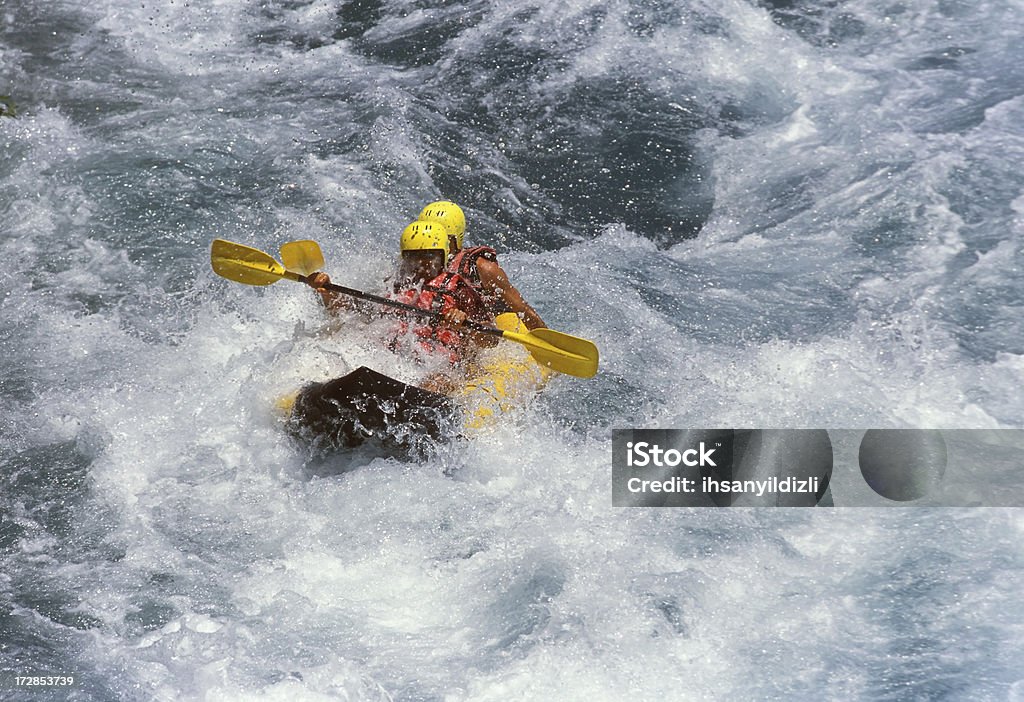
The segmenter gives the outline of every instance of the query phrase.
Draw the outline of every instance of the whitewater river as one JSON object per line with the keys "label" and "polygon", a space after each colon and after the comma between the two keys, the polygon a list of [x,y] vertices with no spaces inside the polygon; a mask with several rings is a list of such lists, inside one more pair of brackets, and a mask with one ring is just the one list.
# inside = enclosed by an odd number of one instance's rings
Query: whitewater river
{"label": "whitewater river", "polygon": [[[0,698],[16,700],[1024,700],[1024,512],[1009,507],[848,507],[837,484],[831,509],[648,509],[611,506],[612,430],[698,427],[1008,429],[1024,427],[1024,8],[1019,1],[897,0],[505,0],[0,0],[0,128]],[[311,290],[286,282],[262,290],[225,281],[210,271],[209,244],[217,236],[273,252],[288,239],[317,239],[334,281],[379,292],[395,261],[398,234],[429,200],[454,198],[468,213],[467,241],[494,245],[513,280],[550,326],[597,342],[602,371],[590,381],[558,376],[542,394],[474,441],[455,441],[420,462],[351,454],[316,459],[283,432],[274,401],[306,380],[332,378],[370,360],[382,370],[402,362],[379,351],[360,324],[330,330]],[[74,676],[70,688],[25,686],[16,677]]]}

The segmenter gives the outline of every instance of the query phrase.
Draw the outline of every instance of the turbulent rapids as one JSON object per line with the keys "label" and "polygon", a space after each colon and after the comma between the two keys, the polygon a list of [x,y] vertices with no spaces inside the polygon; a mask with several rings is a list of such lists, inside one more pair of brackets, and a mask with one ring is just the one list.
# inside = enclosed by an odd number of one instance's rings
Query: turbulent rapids
{"label": "turbulent rapids", "polygon": [[[1023,520],[1015,509],[844,508],[842,491],[833,485],[834,508],[753,509],[613,508],[610,439],[615,428],[731,427],[1005,429],[1024,423],[1024,175],[1023,14],[1014,2],[769,1],[309,0],[75,3],[10,0],[0,9],[0,401],[0,698],[101,700],[252,699],[478,700],[577,699],[1018,699],[1024,696]],[[513,282],[552,328],[592,340],[601,348],[601,372],[585,381],[558,374],[486,431],[404,459],[356,451],[317,456],[290,436],[274,408],[279,397],[367,366],[407,383],[418,370],[411,359],[380,352],[373,325],[329,320],[310,289],[288,284],[255,290],[222,280],[209,267],[210,242],[221,238],[272,252],[289,240],[317,240],[332,280],[370,292],[389,288],[400,234],[424,204],[442,197],[464,206],[470,243],[492,246]],[[74,677],[69,689],[20,681]],[[858,450],[835,439],[836,456]]]}

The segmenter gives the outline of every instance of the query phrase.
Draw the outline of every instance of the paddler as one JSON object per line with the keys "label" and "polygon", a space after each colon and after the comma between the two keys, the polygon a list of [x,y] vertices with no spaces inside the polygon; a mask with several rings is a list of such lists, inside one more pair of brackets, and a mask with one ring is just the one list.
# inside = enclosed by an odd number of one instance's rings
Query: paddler
{"label": "paddler", "polygon": [[537,312],[525,301],[498,262],[495,249],[485,246],[463,247],[466,222],[464,213],[458,205],[450,201],[435,201],[424,207],[419,216],[418,221],[437,222],[444,226],[448,233],[450,253],[447,264],[447,270],[460,276],[470,284],[484,300],[493,317],[509,311],[515,313],[530,330],[547,326]]}
{"label": "paddler", "polygon": [[[416,221],[404,228],[400,241],[401,258],[392,297],[405,303],[440,312],[442,316],[439,320],[423,322],[418,318],[407,318],[388,346],[396,351],[411,330],[421,352],[445,354],[453,367],[472,359],[479,347],[491,347],[497,344],[498,337],[478,333],[464,326],[468,319],[489,326],[494,326],[494,318],[480,294],[462,276],[445,269],[450,256],[448,229],[439,222]],[[350,308],[352,304],[349,299],[326,288],[330,281],[328,274],[318,272],[308,277],[307,283],[318,292],[325,306],[331,310]],[[440,392],[450,390],[453,380],[441,373],[428,379],[421,387]],[[390,307],[383,310],[393,313]]]}

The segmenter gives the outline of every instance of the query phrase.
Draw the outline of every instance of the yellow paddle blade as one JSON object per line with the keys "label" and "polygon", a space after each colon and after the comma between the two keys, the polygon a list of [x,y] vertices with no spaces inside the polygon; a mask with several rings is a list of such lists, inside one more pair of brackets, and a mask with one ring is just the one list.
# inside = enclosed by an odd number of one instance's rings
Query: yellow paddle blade
{"label": "yellow paddle blade", "polygon": [[280,251],[281,260],[285,268],[307,276],[323,269],[325,262],[321,249],[315,241],[309,240],[300,240],[285,243],[281,246]]}
{"label": "yellow paddle blade", "polygon": [[577,377],[588,378],[594,376],[598,370],[599,354],[597,347],[590,341],[546,328],[538,328],[524,334],[508,331],[503,332],[503,338],[519,343],[526,347],[538,362],[556,371]]}
{"label": "yellow paddle blade", "polygon": [[290,277],[284,267],[268,254],[256,249],[217,238],[211,244],[211,265],[218,275],[233,281],[249,285],[269,285],[285,277]]}

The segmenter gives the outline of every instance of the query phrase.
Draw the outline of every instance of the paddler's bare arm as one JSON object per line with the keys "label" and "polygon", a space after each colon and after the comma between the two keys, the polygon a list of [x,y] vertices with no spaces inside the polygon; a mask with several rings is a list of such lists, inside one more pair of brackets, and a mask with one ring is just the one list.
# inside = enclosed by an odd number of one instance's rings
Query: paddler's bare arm
{"label": "paddler's bare arm", "polygon": [[324,306],[327,310],[333,312],[344,309],[353,309],[352,301],[345,296],[330,290],[326,286],[330,284],[331,280],[327,274],[322,272],[317,272],[308,276],[305,281],[310,287],[314,288],[319,295]]}
{"label": "paddler's bare arm", "polygon": [[469,317],[462,311],[456,308],[453,308],[445,312],[439,323],[443,326],[450,328],[469,340],[474,345],[480,347],[492,347],[498,344],[499,338],[493,335],[476,332],[463,326]]}
{"label": "paddler's bare arm", "polygon": [[547,327],[539,315],[523,298],[519,292],[509,280],[507,275],[498,263],[482,257],[477,259],[476,266],[483,288],[490,294],[501,297],[512,311],[522,319],[528,329]]}

